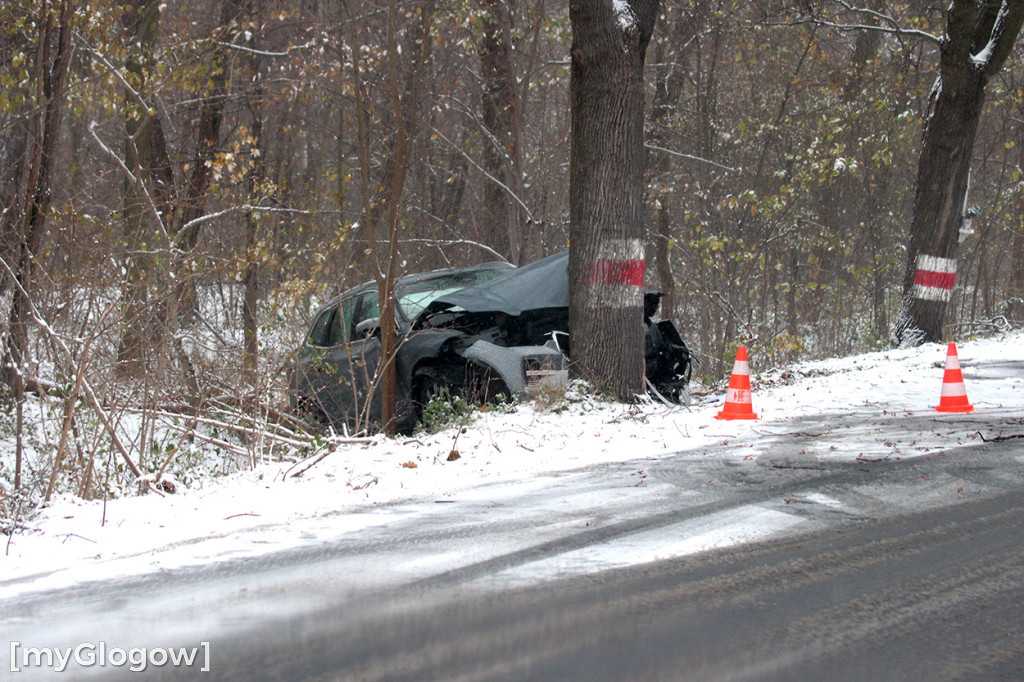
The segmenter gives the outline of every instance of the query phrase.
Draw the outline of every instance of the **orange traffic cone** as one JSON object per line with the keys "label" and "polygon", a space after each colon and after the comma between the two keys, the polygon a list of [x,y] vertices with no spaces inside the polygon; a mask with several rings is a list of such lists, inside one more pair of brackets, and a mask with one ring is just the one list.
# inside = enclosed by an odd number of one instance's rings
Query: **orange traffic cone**
{"label": "orange traffic cone", "polygon": [[736,420],[741,419],[750,420],[759,419],[752,409],[751,390],[747,352],[745,346],[740,346],[737,351],[734,367],[731,375],[724,408],[716,417],[716,419]]}
{"label": "orange traffic cone", "polygon": [[955,343],[950,343],[948,347],[940,403],[936,410],[940,412],[973,412],[974,408],[968,401],[959,362]]}

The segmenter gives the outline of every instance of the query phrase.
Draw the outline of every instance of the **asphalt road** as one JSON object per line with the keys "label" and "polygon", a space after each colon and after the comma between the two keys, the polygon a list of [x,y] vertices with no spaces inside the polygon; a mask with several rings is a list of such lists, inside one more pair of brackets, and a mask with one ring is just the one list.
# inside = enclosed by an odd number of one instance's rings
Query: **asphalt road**
{"label": "asphalt road", "polygon": [[[74,587],[60,592],[26,594],[0,602],[0,633],[24,646],[70,647],[85,640],[124,648],[208,645],[210,671],[199,679],[260,680],[439,680],[1024,679],[1024,439],[979,441],[920,458],[879,457],[832,463],[801,454],[827,431],[862,428],[895,429],[897,423],[868,425],[852,414],[847,419],[794,425],[751,460],[704,451],[598,467],[466,491],[453,499],[427,500],[373,509],[363,530],[347,532],[333,542],[242,560]],[[678,556],[676,540],[748,515],[756,528],[764,514],[793,521],[766,540]],[[75,668],[71,678],[131,678],[127,666]],[[195,669],[149,666],[143,673],[148,679],[196,679]],[[1003,415],[987,425],[989,434],[1024,432],[1021,418]],[[930,416],[893,418],[907,432],[934,427]],[[672,559],[636,561],[635,556],[661,544]],[[20,679],[41,678],[40,669],[22,669]]]}
{"label": "asphalt road", "polygon": [[516,591],[486,594],[434,587],[402,590],[379,609],[324,610],[315,618],[294,618],[219,646],[218,658],[228,656],[221,679],[497,680],[1022,680],[1024,675],[1024,502],[1015,492],[937,510],[820,531],[811,534]]}

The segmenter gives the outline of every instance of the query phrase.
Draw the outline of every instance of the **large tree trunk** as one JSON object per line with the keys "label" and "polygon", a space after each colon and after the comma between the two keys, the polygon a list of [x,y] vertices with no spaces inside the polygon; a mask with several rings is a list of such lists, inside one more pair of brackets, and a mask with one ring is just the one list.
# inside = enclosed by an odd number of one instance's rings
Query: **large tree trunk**
{"label": "large tree trunk", "polygon": [[[25,104],[16,110],[9,113],[0,112],[0,128],[6,132],[0,143],[0,258],[12,265],[17,262],[23,228],[22,220],[25,197],[22,186],[25,176],[27,156],[26,152],[31,136],[28,113],[30,109],[30,104]],[[5,294],[12,283],[10,275],[5,270],[0,273],[0,295]]]}
{"label": "large tree trunk", "polygon": [[642,211],[644,158],[644,105],[643,74],[645,55],[659,9],[658,0],[571,0],[570,15],[573,30],[570,89],[572,123],[570,169],[570,259],[569,267],[572,376],[587,380],[625,401],[645,392],[642,293],[645,263],[645,240]]}
{"label": "large tree trunk", "polygon": [[217,41],[212,50],[210,85],[200,106],[196,132],[196,149],[190,167],[174,233],[175,245],[180,256],[175,267],[176,279],[175,292],[169,304],[177,310],[178,315],[171,315],[172,320],[179,315],[183,321],[193,321],[198,313],[197,276],[192,265],[192,254],[199,241],[203,225],[198,221],[204,214],[206,197],[213,171],[212,165],[220,142],[221,130],[228,91],[227,87],[230,65],[230,55],[222,43],[230,43],[242,29],[239,23],[244,11],[250,8],[251,3],[244,0],[223,0],[219,27],[213,35]]}
{"label": "large tree trunk", "polygon": [[903,347],[942,340],[947,307],[955,283],[958,239],[967,189],[971,158],[987,82],[1002,66],[1013,47],[1024,19],[1024,0],[954,0],[947,13],[946,32],[940,51],[940,73],[930,101],[919,164],[903,291],[903,303],[894,331],[895,340]]}
{"label": "large tree trunk", "polygon": [[52,198],[52,177],[64,103],[64,89],[71,56],[70,27],[73,13],[70,0],[62,0],[56,28],[49,1],[44,2],[40,10],[38,42],[35,65],[36,88],[35,107],[30,126],[32,138],[28,146],[31,150],[24,187],[24,202],[17,212],[21,225],[11,224],[21,232],[16,237],[15,249],[17,256],[15,275],[16,284],[11,304],[4,373],[6,383],[12,387],[18,406],[18,426],[14,486],[20,489],[22,472],[21,425],[25,388],[25,372],[28,361],[28,328],[36,262],[44,236],[46,217]]}
{"label": "large tree trunk", "polygon": [[124,94],[125,166],[132,175],[126,179],[123,209],[124,249],[124,278],[122,286],[122,326],[118,349],[118,369],[122,376],[140,377],[146,369],[147,357],[155,339],[161,338],[165,330],[159,328],[152,300],[152,288],[162,280],[157,252],[169,246],[166,219],[169,215],[174,179],[161,122],[149,100],[150,78],[159,33],[160,7],[158,0],[123,0],[123,16],[124,38],[129,47],[129,56],[126,63],[126,78],[130,86]]}
{"label": "large tree trunk", "polygon": [[36,88],[36,103],[30,124],[31,140],[27,146],[31,152],[28,162],[22,205],[14,213],[21,221],[10,226],[18,232],[14,236],[17,283],[11,305],[7,351],[10,360],[4,365],[8,385],[23,384],[24,363],[27,358],[29,306],[35,265],[44,236],[46,217],[52,198],[52,175],[64,101],[64,87],[71,56],[70,27],[72,16],[71,2],[64,0],[60,8],[59,25],[55,28],[50,3],[45,1],[40,11],[39,32],[35,66]]}
{"label": "large tree trunk", "polygon": [[484,143],[483,165],[490,177],[485,183],[483,190],[483,219],[486,231],[494,235],[496,248],[514,263],[522,263],[524,254],[523,233],[524,219],[520,205],[512,193],[520,192],[522,186],[518,126],[518,95],[509,39],[511,16],[507,3],[498,0],[483,0],[483,35],[478,45],[483,81],[482,118],[489,138]]}

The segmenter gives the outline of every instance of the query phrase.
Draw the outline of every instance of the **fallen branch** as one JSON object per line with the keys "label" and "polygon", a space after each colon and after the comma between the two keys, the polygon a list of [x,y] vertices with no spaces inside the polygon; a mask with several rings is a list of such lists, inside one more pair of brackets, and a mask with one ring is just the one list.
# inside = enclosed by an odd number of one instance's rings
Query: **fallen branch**
{"label": "fallen branch", "polygon": [[863,453],[859,453],[856,459],[857,461],[866,462],[883,462],[888,460],[892,456],[890,452],[890,454],[880,458],[864,457]]}
{"label": "fallen branch", "polygon": [[239,457],[247,457],[249,453],[245,449],[221,439],[205,435],[195,431],[191,431],[189,435],[201,441],[221,448]]}
{"label": "fallen branch", "polygon": [[282,478],[293,477],[300,477],[314,466],[336,451],[337,447],[335,446],[316,457],[315,460],[311,462],[306,466],[292,475],[291,471],[301,464],[305,463],[305,461],[297,463],[288,469]]}
{"label": "fallen branch", "polygon": [[362,490],[370,486],[379,482],[379,478],[375,476],[370,479],[364,483],[360,485],[352,485],[350,480],[348,484],[354,491]]}
{"label": "fallen branch", "polygon": [[1024,438],[1024,434],[1020,434],[1002,435],[991,438],[986,438],[979,430],[978,435],[983,442],[998,442],[1016,439]]}
{"label": "fallen branch", "polygon": [[68,395],[67,391],[63,388],[52,382],[36,377],[26,377],[24,378],[26,392],[34,393],[40,396],[55,397],[66,399]]}
{"label": "fallen branch", "polygon": [[298,448],[311,446],[314,442],[314,438],[310,437],[306,439],[300,440],[276,434],[254,426],[241,425],[195,415],[188,415],[160,410],[146,410],[138,408],[126,408],[129,412],[144,413],[167,420],[171,420],[184,417],[189,419],[193,424],[188,427],[164,421],[169,428],[187,432],[193,431],[192,426],[197,423],[240,433],[251,436],[258,436],[272,440],[282,444]]}
{"label": "fallen branch", "polygon": [[220,395],[212,398],[209,402],[213,404],[221,404],[226,407],[257,409],[268,417],[271,422],[281,424],[293,429],[307,427],[304,422],[294,416],[265,404],[261,404],[255,396]]}
{"label": "fallen branch", "polygon": [[[252,428],[259,429],[260,435],[265,435],[269,430],[287,439],[293,439],[313,431],[313,426],[300,419],[271,407],[252,404],[245,399],[221,396],[204,400],[204,412],[229,417],[248,422]],[[168,416],[178,416],[192,420],[196,412],[196,405],[182,402],[170,402],[157,405],[147,413],[163,413]],[[258,407],[267,419],[261,421],[241,409]],[[238,430],[234,425],[219,423],[217,425]]]}

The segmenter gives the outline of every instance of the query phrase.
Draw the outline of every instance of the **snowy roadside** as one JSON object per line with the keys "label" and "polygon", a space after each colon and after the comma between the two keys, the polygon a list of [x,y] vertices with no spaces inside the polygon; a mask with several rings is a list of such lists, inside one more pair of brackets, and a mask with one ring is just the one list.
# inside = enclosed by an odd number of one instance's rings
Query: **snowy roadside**
{"label": "snowy roadside", "polygon": [[[83,582],[132,575],[267,553],[336,538],[351,530],[385,522],[387,515],[354,513],[410,499],[447,500],[476,485],[528,481],[540,475],[606,463],[659,458],[684,451],[699,458],[707,445],[729,443],[738,459],[752,459],[771,436],[794,429],[793,422],[809,415],[864,413],[866,426],[855,438],[817,438],[814,452],[798,454],[817,458],[912,457],[978,438],[978,416],[936,414],[947,346],[934,344],[915,349],[886,351],[836,360],[812,362],[757,376],[757,358],[753,356],[753,405],[760,421],[721,421],[713,418],[721,408],[720,400],[687,408],[652,405],[629,407],[585,399],[561,401],[556,411],[523,404],[513,412],[479,414],[470,426],[418,438],[376,439],[370,444],[343,445],[316,463],[267,463],[250,471],[210,480],[173,495],[154,494],[103,501],[85,501],[67,495],[59,498],[32,519],[32,530],[0,538],[0,597]],[[1024,416],[1024,374],[997,368],[1024,362],[1024,334],[1019,333],[961,343],[958,350],[968,394],[979,415]],[[904,433],[871,428],[871,416],[925,415],[935,415],[935,428]],[[449,462],[453,449],[460,457]]]}

